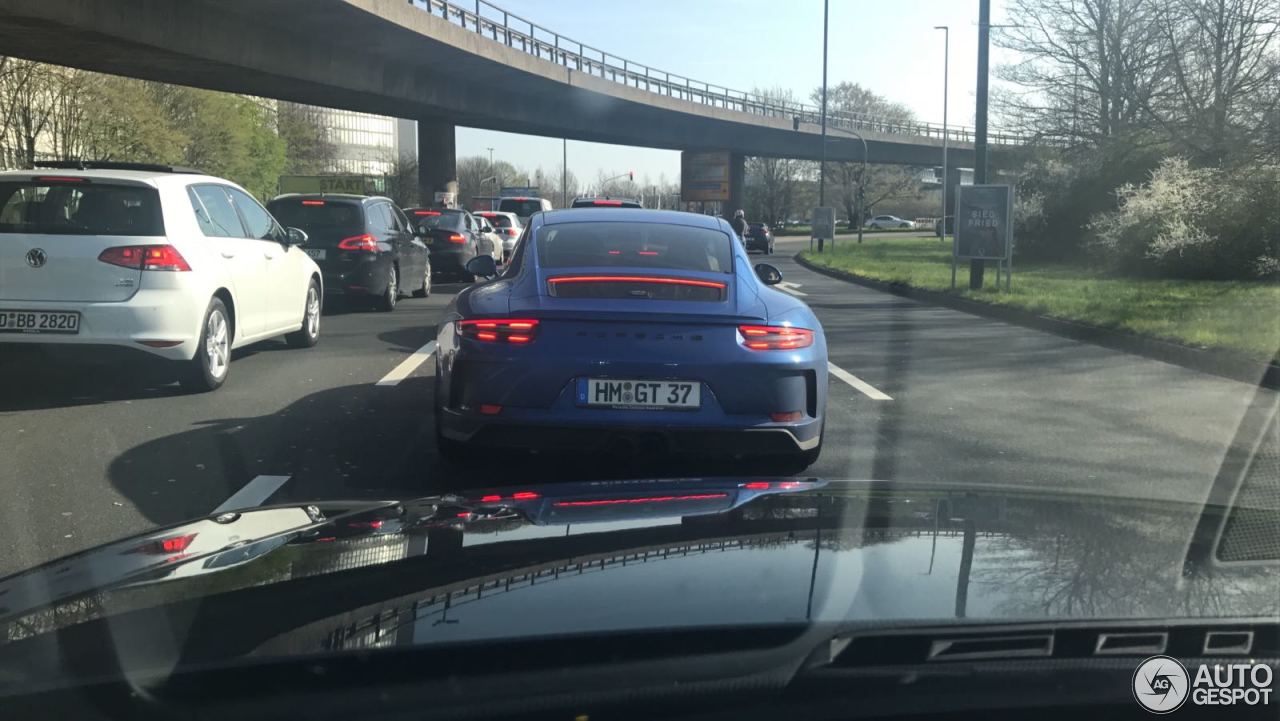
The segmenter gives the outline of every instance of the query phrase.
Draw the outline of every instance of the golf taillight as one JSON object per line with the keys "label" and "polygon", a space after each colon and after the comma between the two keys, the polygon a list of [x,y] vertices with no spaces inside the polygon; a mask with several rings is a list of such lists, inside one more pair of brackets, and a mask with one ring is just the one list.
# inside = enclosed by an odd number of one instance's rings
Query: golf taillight
{"label": "golf taillight", "polygon": [[343,239],[339,242],[337,247],[342,250],[370,252],[375,252],[379,249],[376,239],[370,234],[366,233],[361,235],[350,237]]}
{"label": "golf taillight", "polygon": [[788,350],[808,347],[813,344],[813,331],[806,329],[783,326],[771,326],[743,325],[739,326],[740,342],[744,347],[754,350]]}
{"label": "golf taillight", "polygon": [[170,245],[144,245],[142,246],[118,246],[105,249],[98,255],[98,260],[105,263],[138,270],[184,272],[192,269],[177,249]]}
{"label": "golf taillight", "polygon": [[536,336],[539,323],[537,319],[478,319],[459,321],[461,336],[484,342],[522,345],[532,342]]}
{"label": "golf taillight", "polygon": [[466,238],[461,234],[455,233],[451,233],[447,238],[447,242],[453,243],[462,244],[466,242]]}

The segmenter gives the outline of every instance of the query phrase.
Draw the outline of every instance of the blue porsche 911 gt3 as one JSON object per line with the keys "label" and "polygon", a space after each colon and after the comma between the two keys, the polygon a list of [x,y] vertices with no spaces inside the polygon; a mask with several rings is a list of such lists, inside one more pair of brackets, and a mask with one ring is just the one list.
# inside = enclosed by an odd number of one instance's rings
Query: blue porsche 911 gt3
{"label": "blue porsche 911 gt3", "polygon": [[[696,214],[642,209],[572,209],[534,214],[502,276],[463,290],[447,308],[438,327],[435,398],[437,445],[443,457],[455,458],[477,448],[517,448],[610,451],[620,448],[649,455],[677,453],[772,457],[791,470],[800,471],[816,460],[821,448],[828,379],[826,342],[816,316],[802,301],[769,287],[782,279],[776,267],[752,264],[726,220]],[[496,272],[478,256],[471,271],[482,277]]]}

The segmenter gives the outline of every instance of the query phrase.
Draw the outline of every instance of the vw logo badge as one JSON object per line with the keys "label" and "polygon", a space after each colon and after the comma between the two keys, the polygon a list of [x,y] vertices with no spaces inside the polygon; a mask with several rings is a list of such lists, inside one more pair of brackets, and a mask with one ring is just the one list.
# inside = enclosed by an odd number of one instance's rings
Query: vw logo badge
{"label": "vw logo badge", "polygon": [[43,249],[37,248],[33,248],[27,252],[25,259],[27,264],[33,268],[39,268],[44,266],[47,261],[47,254]]}

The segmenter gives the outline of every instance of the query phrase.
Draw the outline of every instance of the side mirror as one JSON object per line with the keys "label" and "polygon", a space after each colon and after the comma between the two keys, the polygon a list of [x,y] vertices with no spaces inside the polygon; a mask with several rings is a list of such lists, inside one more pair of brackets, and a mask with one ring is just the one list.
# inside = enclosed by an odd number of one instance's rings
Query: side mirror
{"label": "side mirror", "polygon": [[411,223],[412,231],[413,235],[420,238],[430,236],[430,229],[419,223]]}
{"label": "side mirror", "polygon": [[766,285],[775,285],[782,281],[783,276],[780,270],[771,264],[761,263],[754,266],[755,271],[760,280]]}
{"label": "side mirror", "polygon": [[305,245],[308,241],[309,237],[305,231],[295,227],[288,227],[286,230],[287,244],[294,246],[298,246]]}
{"label": "side mirror", "polygon": [[489,255],[477,255],[465,264],[465,268],[466,272],[474,276],[486,278],[494,278],[498,273],[496,263],[493,257]]}

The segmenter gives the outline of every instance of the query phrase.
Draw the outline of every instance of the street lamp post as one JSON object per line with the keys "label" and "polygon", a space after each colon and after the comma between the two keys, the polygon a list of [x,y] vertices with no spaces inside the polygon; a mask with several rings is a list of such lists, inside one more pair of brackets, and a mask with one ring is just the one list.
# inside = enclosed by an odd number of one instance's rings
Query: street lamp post
{"label": "street lamp post", "polygon": [[938,240],[942,241],[945,236],[946,225],[945,221],[947,200],[948,154],[948,86],[949,75],[948,71],[949,57],[949,26],[935,26],[934,29],[939,29],[944,31],[943,110],[943,141],[941,191],[941,213],[940,217],[941,229]]}
{"label": "street lamp post", "polygon": [[[979,0],[979,26],[978,67],[976,85],[974,148],[975,162],[973,184],[978,185],[987,184],[989,60],[990,0]],[[970,259],[970,289],[977,290],[982,289],[984,281],[985,259]]]}
{"label": "street lamp post", "polygon": [[486,147],[489,153],[490,167],[492,169],[494,161],[493,155],[494,151],[494,147]]}
{"label": "street lamp post", "polygon": [[821,122],[821,152],[819,190],[819,207],[825,207],[825,175],[828,89],[827,84],[828,29],[828,22],[829,0],[824,0],[823,54],[822,89]]}

